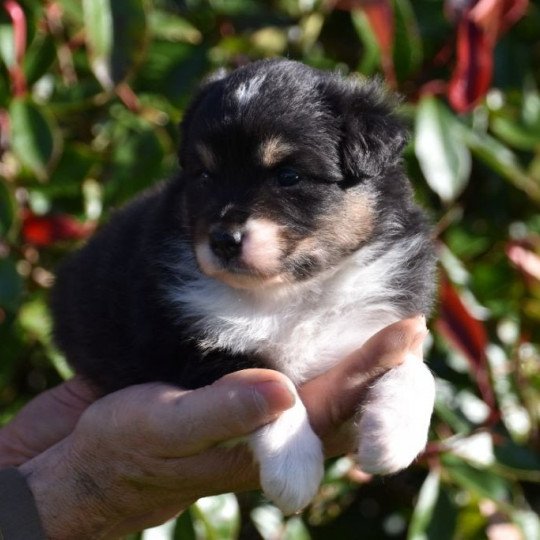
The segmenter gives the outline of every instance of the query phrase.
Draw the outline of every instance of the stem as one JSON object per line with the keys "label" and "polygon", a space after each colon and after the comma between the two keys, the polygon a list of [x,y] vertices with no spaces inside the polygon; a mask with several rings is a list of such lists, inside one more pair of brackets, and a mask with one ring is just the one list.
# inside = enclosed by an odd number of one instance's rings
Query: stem
{"label": "stem", "polygon": [[14,36],[15,60],[14,65],[9,68],[9,73],[12,85],[14,95],[18,97],[26,94],[27,89],[26,78],[22,67],[26,50],[27,29],[26,20],[26,16],[22,8],[16,0],[4,0],[4,8],[8,14],[12,21]]}

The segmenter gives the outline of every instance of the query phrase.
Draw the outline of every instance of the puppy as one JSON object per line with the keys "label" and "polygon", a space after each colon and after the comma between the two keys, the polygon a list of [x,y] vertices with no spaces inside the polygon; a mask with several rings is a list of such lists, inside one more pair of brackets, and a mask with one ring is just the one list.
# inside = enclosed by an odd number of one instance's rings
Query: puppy
{"label": "puppy", "polygon": [[[55,340],[76,370],[104,392],[147,381],[168,381],[189,389],[207,385],[229,372],[250,367],[274,368],[286,374],[295,385],[322,373],[360,346],[377,331],[400,319],[429,312],[434,292],[434,251],[425,215],[413,204],[411,189],[400,164],[400,153],[407,139],[406,131],[394,113],[392,100],[376,84],[350,80],[291,61],[276,59],[258,62],[206,81],[184,116],[180,162],[183,170],[173,180],[147,192],[115,214],[108,224],[60,267],[52,298]],[[423,363],[412,357],[380,378],[373,386],[358,421],[358,462],[364,471],[389,474],[408,466],[425,445],[434,398],[434,380]],[[311,428],[299,397],[294,407],[250,437],[250,445],[259,464],[262,486],[267,496],[288,514],[304,507],[315,494],[324,471],[321,443]]]}

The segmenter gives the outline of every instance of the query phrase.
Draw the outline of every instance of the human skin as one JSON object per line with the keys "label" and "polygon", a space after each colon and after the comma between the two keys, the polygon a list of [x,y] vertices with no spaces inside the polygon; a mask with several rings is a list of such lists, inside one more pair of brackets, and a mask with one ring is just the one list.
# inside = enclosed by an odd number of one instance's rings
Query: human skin
{"label": "human skin", "polygon": [[[259,487],[257,467],[245,445],[230,446],[222,443],[245,436],[275,418],[295,402],[288,379],[274,370],[251,369],[233,373],[204,388],[188,391],[164,383],[151,383],[130,387],[101,398],[77,377],[39,396],[25,407],[0,433],[0,466],[16,465],[26,477],[48,538],[57,540],[111,538],[161,523],[176,515],[201,497],[227,492],[239,492]],[[330,371],[304,384],[298,391],[308,411],[313,428],[323,441],[327,457],[352,451],[356,445],[352,421],[370,384],[387,370],[400,364],[408,353],[414,353],[422,362],[422,343],[426,335],[425,320],[420,317],[396,323],[384,329]]]}

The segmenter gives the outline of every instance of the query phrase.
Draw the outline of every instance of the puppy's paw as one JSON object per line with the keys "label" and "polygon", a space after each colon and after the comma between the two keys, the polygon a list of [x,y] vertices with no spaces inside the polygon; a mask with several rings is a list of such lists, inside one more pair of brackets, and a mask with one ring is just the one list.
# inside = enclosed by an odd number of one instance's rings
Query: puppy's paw
{"label": "puppy's paw", "polygon": [[290,409],[281,414],[278,419],[258,430],[250,436],[250,446],[260,467],[261,486],[266,496],[286,514],[291,514],[307,506],[316,493],[322,479],[324,459],[321,442],[311,428],[306,411],[298,396],[296,404]]}
{"label": "puppy's paw", "polygon": [[358,464],[363,471],[374,474],[391,474],[407,467],[425,447],[435,396],[435,386],[433,377],[423,362],[411,355],[403,364],[391,370],[378,380],[370,390],[367,403],[363,409],[359,425],[360,439],[358,454]]}

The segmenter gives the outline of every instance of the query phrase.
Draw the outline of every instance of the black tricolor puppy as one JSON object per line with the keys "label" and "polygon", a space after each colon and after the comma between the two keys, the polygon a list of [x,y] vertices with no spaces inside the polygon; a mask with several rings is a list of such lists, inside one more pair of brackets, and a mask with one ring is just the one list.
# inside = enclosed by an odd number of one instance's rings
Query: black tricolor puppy
{"label": "black tricolor puppy", "polygon": [[[394,114],[392,102],[376,84],[350,80],[290,61],[273,59],[254,63],[205,83],[184,117],[179,177],[144,194],[115,215],[109,223],[61,267],[52,298],[56,341],[77,371],[107,392],[135,383],[161,379],[192,389],[212,382],[224,374],[247,367],[268,367],[284,372],[296,385],[330,368],[383,327],[397,320],[429,311],[434,291],[434,251],[425,217],[412,201],[411,189],[400,164],[400,153],[406,141],[405,129]],[[423,363],[412,357],[377,381],[360,416],[358,462],[366,472],[391,473],[407,466],[424,447],[434,399],[434,380]],[[316,492],[323,470],[322,446],[310,427],[299,398],[296,406],[250,437],[250,444],[260,465],[262,486],[268,496],[287,513],[305,506]]]}

